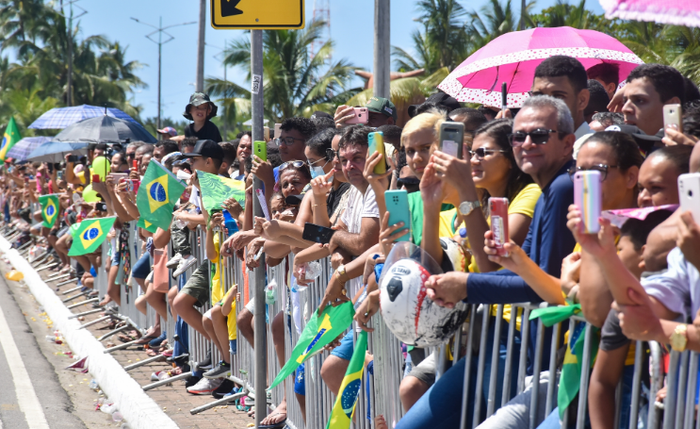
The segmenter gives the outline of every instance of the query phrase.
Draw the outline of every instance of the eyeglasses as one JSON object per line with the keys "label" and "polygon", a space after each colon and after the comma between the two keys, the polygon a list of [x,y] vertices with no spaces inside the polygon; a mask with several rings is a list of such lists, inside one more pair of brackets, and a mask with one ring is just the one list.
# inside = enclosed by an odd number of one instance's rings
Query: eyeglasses
{"label": "eyeglasses", "polygon": [[551,134],[559,132],[557,130],[541,128],[539,128],[529,132],[517,131],[509,135],[511,142],[511,147],[518,147],[522,146],[525,142],[528,136],[531,138],[532,143],[537,145],[546,144],[549,139]]}
{"label": "eyeglasses", "polygon": [[327,148],[325,154],[326,152],[326,158],[331,161],[335,159],[336,155],[337,157],[338,155],[337,151],[336,151],[331,148]]}
{"label": "eyeglasses", "polygon": [[326,158],[321,158],[313,162],[310,162],[307,158],[307,164],[309,167],[310,168],[314,167],[315,165],[321,162],[325,161],[324,166],[329,162]]}
{"label": "eyeglasses", "polygon": [[282,163],[279,168],[280,172],[285,169],[290,167],[297,168],[307,167],[305,162],[303,161],[297,160],[295,161],[291,161]]}
{"label": "eyeglasses", "polygon": [[471,150],[469,151],[470,157],[471,158],[475,156],[476,154],[477,159],[484,159],[487,155],[491,155],[497,153],[504,153],[507,151],[503,150],[488,149],[483,147],[475,150]]}
{"label": "eyeglasses", "polygon": [[289,147],[290,146],[294,145],[294,142],[298,140],[304,142],[305,140],[303,139],[291,137],[287,137],[283,138],[280,137],[275,139],[275,143],[279,146],[284,144],[285,145]]}
{"label": "eyeglasses", "polygon": [[574,177],[577,172],[582,171],[596,171],[600,172],[600,181],[602,182],[606,180],[609,169],[618,168],[620,167],[617,165],[613,165],[611,166],[603,164],[599,164],[586,167],[570,167],[567,171],[571,180],[574,181]]}
{"label": "eyeglasses", "polygon": [[136,155],[134,151],[133,153],[127,153],[126,156],[128,158],[135,158]]}

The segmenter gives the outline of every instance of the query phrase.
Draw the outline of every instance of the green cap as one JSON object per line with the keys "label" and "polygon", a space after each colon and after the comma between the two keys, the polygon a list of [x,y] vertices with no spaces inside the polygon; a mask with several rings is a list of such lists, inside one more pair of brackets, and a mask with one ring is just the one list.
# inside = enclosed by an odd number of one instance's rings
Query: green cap
{"label": "green cap", "polygon": [[392,117],[396,122],[397,118],[396,108],[394,104],[388,99],[380,97],[371,97],[365,106],[369,111],[382,114],[388,117]]}

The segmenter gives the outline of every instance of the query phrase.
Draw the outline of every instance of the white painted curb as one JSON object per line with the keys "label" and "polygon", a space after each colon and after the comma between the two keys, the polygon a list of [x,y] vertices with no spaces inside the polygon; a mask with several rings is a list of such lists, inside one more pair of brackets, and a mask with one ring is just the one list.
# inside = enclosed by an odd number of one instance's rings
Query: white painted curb
{"label": "white painted curb", "polygon": [[132,429],[175,429],[179,426],[143,391],[141,386],[135,381],[111,355],[104,353],[105,347],[86,329],[79,329],[81,323],[75,319],[67,319],[73,314],[51,288],[47,285],[36,271],[10,244],[6,239],[0,236],[0,250],[8,257],[15,269],[23,273],[25,282],[36,299],[42,306],[73,351],[76,356],[88,357],[89,372],[109,399],[114,402]]}

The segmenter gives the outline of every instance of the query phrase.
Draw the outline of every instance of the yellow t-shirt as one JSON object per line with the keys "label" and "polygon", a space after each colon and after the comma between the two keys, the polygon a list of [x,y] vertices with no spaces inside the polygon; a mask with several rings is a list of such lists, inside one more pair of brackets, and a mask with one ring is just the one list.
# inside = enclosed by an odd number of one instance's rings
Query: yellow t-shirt
{"label": "yellow t-shirt", "polygon": [[220,264],[220,234],[214,234],[213,241],[215,253],[214,255],[209,255],[212,266],[211,289],[211,304],[213,305],[221,301],[225,294],[220,277]]}
{"label": "yellow t-shirt", "polygon": [[[231,312],[227,315],[227,324],[228,328],[229,340],[237,340],[237,333],[236,310],[236,301],[234,300],[231,307]],[[232,287],[229,291],[229,294],[233,289]]]}

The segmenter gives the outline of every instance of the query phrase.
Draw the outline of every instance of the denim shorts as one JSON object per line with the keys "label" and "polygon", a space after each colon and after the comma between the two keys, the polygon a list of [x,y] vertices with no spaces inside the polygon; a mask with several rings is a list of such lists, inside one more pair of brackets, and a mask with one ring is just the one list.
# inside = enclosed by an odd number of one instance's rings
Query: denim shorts
{"label": "denim shorts", "polygon": [[342,338],[340,346],[339,346],[332,350],[331,355],[338,357],[345,360],[350,361],[354,350],[353,337],[353,331],[351,328],[346,335]]}
{"label": "denim shorts", "polygon": [[146,279],[151,271],[152,266],[151,257],[149,253],[146,251],[134,265],[132,269],[132,277],[140,279]]}
{"label": "denim shorts", "polygon": [[229,350],[231,355],[236,355],[237,353],[237,340],[229,340],[230,350]]}
{"label": "denim shorts", "polygon": [[300,395],[305,396],[305,380],[304,382],[305,374],[305,367],[304,362],[297,367],[295,378],[294,387],[294,393]]}
{"label": "denim shorts", "polygon": [[119,266],[120,263],[121,253],[116,251],[111,260],[111,266]]}

